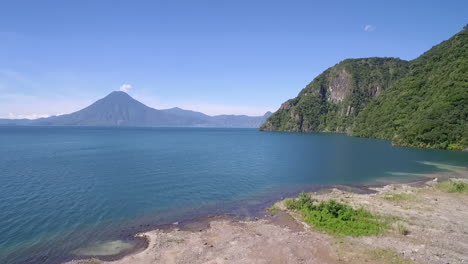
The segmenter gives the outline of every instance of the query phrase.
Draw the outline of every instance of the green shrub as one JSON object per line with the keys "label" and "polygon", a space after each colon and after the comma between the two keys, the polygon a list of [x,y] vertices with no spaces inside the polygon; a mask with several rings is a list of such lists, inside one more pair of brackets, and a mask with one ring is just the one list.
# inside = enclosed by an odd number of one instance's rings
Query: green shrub
{"label": "green shrub", "polygon": [[440,190],[445,192],[452,193],[463,193],[468,194],[468,184],[464,182],[458,181],[447,181],[443,182],[437,183],[435,187]]}
{"label": "green shrub", "polygon": [[311,208],[317,200],[311,198],[307,193],[303,192],[295,199],[286,199],[285,201],[285,205],[288,209],[295,210],[299,210],[303,208],[304,207]]}
{"label": "green shrub", "polygon": [[295,200],[296,199],[288,198],[284,200],[284,204],[286,207],[287,208],[293,210],[296,208],[295,204]]}
{"label": "green shrub", "polygon": [[357,236],[375,235],[383,232],[388,228],[387,224],[378,217],[372,214],[368,211],[364,209],[354,209],[349,205],[337,202],[333,200],[319,202],[303,192],[298,198],[285,201],[287,208],[300,211],[304,218],[305,222],[311,225],[315,228],[332,234],[342,235]]}

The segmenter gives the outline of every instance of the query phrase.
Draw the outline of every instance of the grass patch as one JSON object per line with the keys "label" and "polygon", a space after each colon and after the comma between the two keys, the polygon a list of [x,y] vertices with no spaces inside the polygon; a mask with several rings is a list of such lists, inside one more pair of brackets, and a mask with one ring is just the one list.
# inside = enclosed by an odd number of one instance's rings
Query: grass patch
{"label": "grass patch", "polygon": [[317,229],[333,234],[339,235],[360,236],[365,236],[378,234],[383,232],[388,229],[388,224],[379,217],[362,208],[358,209],[354,209],[349,205],[332,200],[319,202],[305,193],[301,193],[297,199],[288,199],[284,201],[285,204],[288,209],[300,211],[304,218],[305,222]]}
{"label": "grass patch", "polygon": [[468,194],[468,184],[464,182],[458,181],[445,181],[443,182],[438,183],[434,186],[438,189],[444,192],[453,193],[459,193]]}
{"label": "grass patch", "polygon": [[296,206],[296,204],[295,199],[292,198],[288,198],[284,200],[284,204],[286,207],[286,208],[294,210]]}
{"label": "grass patch", "polygon": [[415,198],[416,197],[412,194],[404,193],[398,193],[394,194],[388,194],[384,196],[383,195],[383,199],[390,201],[402,201],[411,200]]}
{"label": "grass patch", "polygon": [[411,261],[402,257],[396,252],[392,250],[384,249],[372,249],[367,252],[369,256],[372,260],[377,261],[384,263],[395,264],[408,264],[412,263]]}
{"label": "grass patch", "polygon": [[266,209],[269,213],[274,214],[278,213],[280,210],[280,208],[275,204],[273,204],[273,205],[269,207]]}
{"label": "grass patch", "polygon": [[403,223],[399,222],[398,221],[396,228],[399,234],[405,236],[409,234],[410,232],[407,227]]}

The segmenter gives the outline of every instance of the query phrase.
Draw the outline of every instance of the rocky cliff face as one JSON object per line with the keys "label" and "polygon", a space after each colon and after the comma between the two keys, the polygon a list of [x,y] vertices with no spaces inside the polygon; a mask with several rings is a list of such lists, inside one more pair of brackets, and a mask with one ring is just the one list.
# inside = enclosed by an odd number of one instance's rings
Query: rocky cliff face
{"label": "rocky cliff face", "polygon": [[330,78],[330,83],[327,89],[329,95],[328,100],[336,104],[343,102],[345,98],[349,97],[352,93],[352,77],[350,73],[349,73],[344,69],[339,70],[335,77]]}
{"label": "rocky cliff face", "polygon": [[316,131],[331,132],[347,132],[353,124],[355,118],[359,113],[374,97],[378,96],[393,83],[408,72],[408,62],[394,58],[367,58],[365,59],[348,59],[328,69],[316,78],[300,92],[298,96],[283,103],[277,112],[270,117],[261,128],[262,131],[272,131],[312,132]]}

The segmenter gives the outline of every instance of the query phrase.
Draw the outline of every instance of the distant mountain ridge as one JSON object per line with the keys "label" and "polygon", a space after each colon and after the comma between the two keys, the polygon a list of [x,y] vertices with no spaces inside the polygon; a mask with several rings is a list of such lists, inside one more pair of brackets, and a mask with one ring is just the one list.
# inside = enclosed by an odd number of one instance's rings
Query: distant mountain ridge
{"label": "distant mountain ridge", "polygon": [[177,107],[163,110],[158,110],[147,106],[133,98],[125,92],[115,91],[105,97],[97,101],[85,108],[74,113],[32,120],[22,119],[15,120],[5,119],[0,119],[0,124],[7,125],[30,125],[53,126],[126,126],[175,127],[236,127],[257,128],[272,114],[268,111],[264,116],[227,115],[211,116],[202,113],[183,109]]}
{"label": "distant mountain ridge", "polygon": [[298,96],[285,102],[262,126],[259,130],[268,131],[309,132],[345,132],[354,136],[375,138],[392,140],[394,145],[447,149],[468,150],[468,25],[451,38],[435,46],[419,57],[411,61],[406,61],[395,58],[379,58],[347,59],[328,69],[318,76],[301,91]]}

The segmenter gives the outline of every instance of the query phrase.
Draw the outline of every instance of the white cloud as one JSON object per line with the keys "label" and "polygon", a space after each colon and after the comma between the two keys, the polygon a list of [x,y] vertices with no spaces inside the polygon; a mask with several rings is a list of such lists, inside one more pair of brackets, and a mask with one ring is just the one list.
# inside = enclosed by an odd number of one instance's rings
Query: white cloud
{"label": "white cloud", "polygon": [[132,85],[128,84],[123,84],[121,85],[119,90],[124,92],[128,92],[128,89],[129,91],[132,87]]}
{"label": "white cloud", "polygon": [[20,114],[8,113],[8,116],[0,116],[0,118],[15,119],[35,119],[47,117],[51,116],[52,115],[42,114],[33,113],[31,114]]}
{"label": "white cloud", "polygon": [[376,30],[376,26],[369,24],[367,25],[365,25],[364,30],[364,31],[368,32],[372,32]]}

